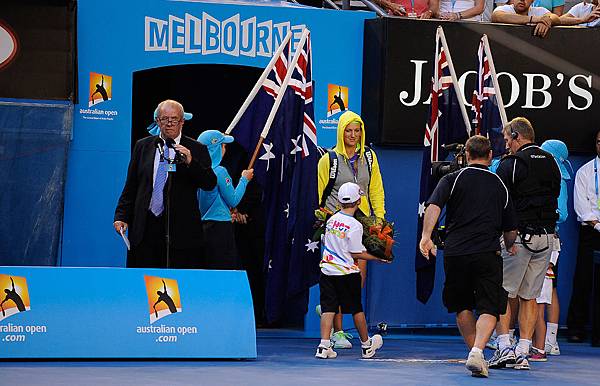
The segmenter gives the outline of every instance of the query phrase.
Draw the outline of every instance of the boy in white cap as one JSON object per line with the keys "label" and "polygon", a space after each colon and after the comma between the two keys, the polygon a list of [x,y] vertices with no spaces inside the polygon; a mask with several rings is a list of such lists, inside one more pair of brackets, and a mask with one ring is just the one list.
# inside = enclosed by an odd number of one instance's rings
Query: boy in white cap
{"label": "boy in white cap", "polygon": [[372,358],[375,354],[376,350],[382,347],[383,343],[382,337],[377,334],[369,338],[367,325],[361,302],[361,279],[359,267],[356,263],[357,259],[372,260],[380,260],[374,256],[368,253],[362,243],[363,226],[353,217],[361,202],[362,192],[357,184],[349,182],[342,185],[338,192],[338,199],[342,209],[336,213],[327,221],[325,233],[322,240],[323,244],[323,255],[320,263],[321,273],[319,284],[320,288],[320,303],[322,312],[321,321],[321,341],[314,356],[323,359],[334,358],[338,355],[333,349],[331,339],[331,331],[335,314],[341,306],[342,313],[349,313],[353,315],[354,323],[358,331],[361,342],[362,358]]}

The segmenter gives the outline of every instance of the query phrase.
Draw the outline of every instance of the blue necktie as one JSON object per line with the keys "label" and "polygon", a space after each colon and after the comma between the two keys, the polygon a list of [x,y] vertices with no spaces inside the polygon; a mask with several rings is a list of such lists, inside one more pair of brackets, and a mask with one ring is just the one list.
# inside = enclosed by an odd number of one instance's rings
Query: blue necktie
{"label": "blue necktie", "polygon": [[[167,178],[167,162],[164,158],[159,162],[157,170],[150,204],[150,210],[155,216],[159,216],[164,210],[163,195],[164,186],[166,182]],[[168,154],[168,149],[165,144],[164,151],[164,155]]]}

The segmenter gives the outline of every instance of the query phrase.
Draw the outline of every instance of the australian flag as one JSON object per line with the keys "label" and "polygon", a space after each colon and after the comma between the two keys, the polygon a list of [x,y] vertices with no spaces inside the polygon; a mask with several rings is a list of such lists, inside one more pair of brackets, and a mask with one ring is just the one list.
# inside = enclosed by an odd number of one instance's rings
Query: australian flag
{"label": "australian flag", "polygon": [[[265,251],[266,283],[266,315],[269,322],[279,321],[283,318],[304,315],[308,304],[308,288],[318,281],[320,252],[319,244],[310,240],[313,234],[314,212],[317,207],[317,164],[319,157],[314,119],[312,69],[310,33],[300,47],[297,63],[291,68],[291,51],[289,47],[285,48],[248,109],[233,132],[236,139],[252,154],[258,141],[260,133],[278,94],[285,93],[272,125],[261,147],[254,167],[256,177],[263,188],[263,204],[266,216]],[[288,71],[293,71],[288,86],[282,90],[282,83]]]}
{"label": "australian flag", "polygon": [[486,54],[484,47],[484,38],[482,37],[479,47],[478,54],[478,78],[476,88],[473,93],[472,102],[472,121],[474,129],[474,133],[488,137],[491,143],[493,152],[493,158],[498,157],[505,153],[505,142],[502,133],[502,123],[500,109],[496,92],[493,82],[489,59]]}
{"label": "australian flag", "polygon": [[451,75],[446,52],[438,35],[436,43],[436,50],[433,73],[431,99],[428,121],[425,128],[424,147],[421,172],[418,214],[417,241],[415,260],[415,268],[417,276],[416,285],[417,299],[423,303],[427,302],[433,290],[435,275],[435,266],[436,258],[432,255],[429,260],[425,259],[420,252],[418,244],[421,237],[426,202],[433,191],[437,183],[432,176],[432,162],[443,161],[449,156],[448,151],[443,148],[444,144],[464,143],[468,137],[468,129],[465,124]]}

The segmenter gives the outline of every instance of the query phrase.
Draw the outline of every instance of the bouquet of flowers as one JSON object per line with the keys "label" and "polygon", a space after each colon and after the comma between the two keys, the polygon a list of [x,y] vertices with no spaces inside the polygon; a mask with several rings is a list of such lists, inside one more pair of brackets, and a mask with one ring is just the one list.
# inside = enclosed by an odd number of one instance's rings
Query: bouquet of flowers
{"label": "bouquet of flowers", "polygon": [[316,220],[313,226],[315,230],[312,240],[315,241],[320,241],[322,236],[325,232],[326,223],[329,218],[333,215],[333,212],[327,208],[320,208],[314,211]]}
{"label": "bouquet of flowers", "polygon": [[394,223],[389,222],[382,218],[375,216],[367,216],[359,211],[356,214],[356,218],[363,226],[363,244],[369,253],[383,260],[391,261],[395,258],[392,252],[392,247],[394,243]]}

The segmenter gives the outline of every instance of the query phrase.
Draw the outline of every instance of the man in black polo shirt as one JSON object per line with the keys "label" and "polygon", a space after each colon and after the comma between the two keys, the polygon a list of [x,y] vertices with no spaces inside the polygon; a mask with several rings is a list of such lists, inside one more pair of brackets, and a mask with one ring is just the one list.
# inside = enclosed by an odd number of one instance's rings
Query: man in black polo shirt
{"label": "man in black polo shirt", "polygon": [[[444,252],[444,268],[446,276],[443,293],[443,301],[449,312],[456,312],[457,325],[470,351],[466,366],[473,376],[487,377],[489,371],[482,352],[500,316],[506,309],[506,294],[502,286],[502,258],[500,254],[500,236],[504,234],[504,243],[511,248],[516,236],[516,217],[508,191],[498,176],[487,169],[492,157],[490,141],[482,136],[477,135],[470,138],[465,145],[468,166],[445,176],[441,179],[427,203],[420,247],[421,253],[427,258],[436,251],[431,238],[432,231],[444,206],[446,206],[446,225],[447,233]],[[475,319],[472,309],[478,310],[479,318]]]}
{"label": "man in black polo shirt", "polygon": [[[512,248],[507,248],[502,251],[503,259],[503,286],[509,297],[509,306],[497,325],[498,349],[489,364],[491,368],[512,367],[517,370],[530,370],[528,356],[530,351],[537,313],[536,299],[540,294],[552,251],[556,222],[558,218],[557,208],[561,177],[559,168],[552,155],[535,144],[535,132],[530,122],[525,118],[520,117],[514,119],[503,128],[503,133],[510,155],[503,158],[496,172],[508,189],[513,201],[518,220],[518,237]],[[517,346],[513,349],[508,335],[511,319],[511,311],[517,307],[517,301],[520,338]]]}

